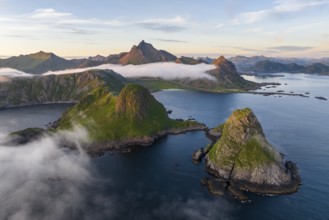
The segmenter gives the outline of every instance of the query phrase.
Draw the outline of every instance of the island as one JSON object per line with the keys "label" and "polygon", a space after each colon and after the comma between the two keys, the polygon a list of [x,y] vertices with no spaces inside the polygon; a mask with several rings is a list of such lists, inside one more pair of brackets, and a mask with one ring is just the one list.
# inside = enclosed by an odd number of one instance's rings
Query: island
{"label": "island", "polygon": [[[146,146],[150,145],[159,138],[171,134],[179,134],[189,131],[206,129],[205,125],[192,120],[173,119],[169,118],[167,111],[164,106],[155,99],[146,88],[135,84],[127,84],[117,96],[113,95],[106,86],[100,87],[91,92],[80,100],[79,102],[67,110],[58,121],[54,122],[49,130],[43,132],[52,133],[57,133],[67,130],[72,130],[76,124],[84,127],[90,136],[90,143],[86,143],[84,147],[89,155],[94,157],[102,155],[107,151],[130,152],[132,148],[140,146]],[[35,132],[36,128],[19,131],[11,134],[15,143],[26,143],[30,140],[35,140],[35,134],[40,136],[40,129]],[[75,148],[74,144],[64,138],[61,143],[64,147]]]}
{"label": "island", "polygon": [[265,135],[259,122],[250,108],[243,109],[234,111],[225,124],[217,127],[218,133],[222,135],[214,144],[206,155],[206,170],[215,176],[215,179],[206,179],[202,182],[208,186],[209,190],[215,194],[222,194],[224,188],[226,189],[241,200],[245,201],[247,198],[243,191],[247,191],[262,194],[287,194],[296,192],[301,182],[296,165],[290,161],[283,162],[283,156],[272,147],[266,139]]}

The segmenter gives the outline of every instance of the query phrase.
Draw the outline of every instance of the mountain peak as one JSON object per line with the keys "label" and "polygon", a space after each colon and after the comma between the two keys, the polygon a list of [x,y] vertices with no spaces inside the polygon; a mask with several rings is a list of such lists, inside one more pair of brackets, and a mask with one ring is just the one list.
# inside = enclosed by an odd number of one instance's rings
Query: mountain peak
{"label": "mountain peak", "polygon": [[137,46],[141,46],[145,44],[149,44],[147,43],[143,40],[139,43],[140,44]]}
{"label": "mountain peak", "polygon": [[135,45],[131,48],[130,52],[125,55],[120,59],[120,63],[125,65],[126,64],[134,64],[134,65],[150,63],[158,62],[162,62],[175,61],[177,57],[165,51],[159,50],[158,50],[152,46],[154,45],[145,42],[143,39],[139,44],[140,45],[136,46]]}
{"label": "mountain peak", "polygon": [[34,58],[41,59],[47,59],[53,56],[57,56],[55,54],[42,51],[39,51],[39,52],[32,54],[28,55]]}
{"label": "mountain peak", "polygon": [[223,64],[224,63],[230,62],[223,56],[221,56],[219,57],[215,60],[213,62],[214,65],[219,66]]}

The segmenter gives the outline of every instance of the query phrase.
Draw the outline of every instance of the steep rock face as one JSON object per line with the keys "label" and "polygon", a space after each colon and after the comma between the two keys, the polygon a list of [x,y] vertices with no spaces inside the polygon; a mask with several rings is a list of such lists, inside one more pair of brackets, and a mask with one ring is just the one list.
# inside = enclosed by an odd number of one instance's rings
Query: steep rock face
{"label": "steep rock face", "polygon": [[206,156],[207,160],[207,167],[209,171],[219,177],[227,180],[232,184],[243,190],[247,189],[250,191],[260,193],[272,193],[276,194],[285,193],[290,193],[296,191],[300,181],[295,168],[293,171],[284,165],[282,155],[273,149],[266,139],[259,122],[251,110],[247,108],[246,109],[238,110],[233,113],[226,122],[223,128],[223,132],[221,137]]}
{"label": "steep rock face", "polygon": [[151,63],[158,62],[162,62],[175,61],[177,57],[165,51],[155,49],[152,45],[147,43],[143,41],[137,46],[133,46],[130,51],[130,52],[126,54],[121,58],[120,59],[120,64],[126,65],[127,64],[134,64],[134,65]]}
{"label": "steep rock face", "polygon": [[235,67],[233,63],[229,61],[222,56],[221,56],[212,63],[217,67],[215,69],[208,72],[210,74],[216,77],[218,84],[224,87],[230,86],[240,88],[247,88],[253,85],[254,83],[248,81],[242,78],[237,72]]}
{"label": "steep rock face", "polygon": [[72,62],[63,58],[59,57],[52,53],[48,53],[41,51],[40,52],[32,54],[26,55],[21,55],[17,57],[13,57],[6,59],[0,59],[0,67],[6,67],[15,69],[34,74],[40,74],[49,71],[53,71],[66,69],[75,67],[75,64]]}
{"label": "steep rock face", "polygon": [[0,108],[30,105],[47,103],[66,102],[77,102],[84,96],[91,91],[96,88],[104,86],[109,88],[113,93],[118,93],[124,86],[127,80],[120,75],[112,71],[96,70],[91,71],[87,71],[83,73],[60,75],[52,75],[29,77],[13,78],[9,81],[0,82]]}

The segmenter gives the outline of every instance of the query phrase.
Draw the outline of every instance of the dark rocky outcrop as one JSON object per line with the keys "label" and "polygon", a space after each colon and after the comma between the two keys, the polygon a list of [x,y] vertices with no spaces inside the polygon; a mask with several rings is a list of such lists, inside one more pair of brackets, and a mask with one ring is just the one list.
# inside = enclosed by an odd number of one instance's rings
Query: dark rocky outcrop
{"label": "dark rocky outcrop", "polygon": [[[292,162],[288,161],[284,163],[281,154],[274,150],[274,148],[270,145],[266,139],[261,126],[257,119],[251,110],[247,108],[240,110],[236,110],[225,123],[222,129],[222,136],[214,145],[206,156],[206,169],[211,173],[217,177],[228,182],[231,187],[230,191],[234,194],[240,190],[244,190],[256,193],[269,194],[283,194],[296,192],[301,181],[296,165]],[[241,194],[239,197],[244,198]]]}
{"label": "dark rocky outcrop", "polygon": [[325,100],[326,102],[327,98],[321,96],[317,96],[314,98],[321,100]]}
{"label": "dark rocky outcrop", "polygon": [[197,150],[193,153],[192,157],[192,161],[196,164],[200,162],[201,162],[202,159],[204,155],[204,151],[203,148],[201,148]]}
{"label": "dark rocky outcrop", "polygon": [[5,145],[20,145],[25,144],[32,141],[37,140],[43,136],[47,134],[47,132],[45,129],[39,128],[29,128],[22,130],[11,133],[9,135],[6,139],[5,141]]}

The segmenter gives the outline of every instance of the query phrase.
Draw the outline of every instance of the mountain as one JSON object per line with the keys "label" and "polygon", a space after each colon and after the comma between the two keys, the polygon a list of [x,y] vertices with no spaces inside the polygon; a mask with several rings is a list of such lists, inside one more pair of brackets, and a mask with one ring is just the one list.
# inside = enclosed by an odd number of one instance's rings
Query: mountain
{"label": "mountain", "polygon": [[84,97],[81,101],[66,112],[57,123],[56,130],[70,129],[75,124],[81,124],[87,129],[91,137],[93,143],[88,149],[89,153],[95,154],[106,150],[121,149],[133,145],[148,145],[152,143],[158,138],[167,134],[184,132],[189,130],[204,129],[205,126],[194,121],[188,121],[174,120],[169,118],[163,105],[156,100],[149,92],[146,88],[135,84],[127,84],[117,97],[114,96],[102,88],[95,90]]}
{"label": "mountain", "polygon": [[303,73],[316,74],[320,74],[329,75],[329,66],[327,66],[323,64],[318,63],[310,65],[305,67],[294,63],[284,64],[276,62],[268,61],[259,61],[261,62],[257,62],[254,66],[248,68],[248,70],[257,73],[276,73],[280,72],[295,73]]}
{"label": "mountain", "polygon": [[200,62],[203,62],[207,64],[212,64],[214,60],[213,58],[205,57],[199,57],[196,59]]}
{"label": "mountain", "polygon": [[112,93],[117,94],[123,88],[127,81],[124,77],[110,70],[92,70],[81,73],[62,75],[49,75],[29,77],[19,77],[11,78],[6,81],[0,83],[0,108],[6,108],[10,107],[31,105],[49,103],[66,102],[73,103],[78,101],[87,94],[97,88],[102,87],[107,87]]}
{"label": "mountain", "polygon": [[130,51],[121,58],[120,59],[120,64],[125,65],[130,64],[134,64],[134,65],[151,63],[158,62],[171,62],[176,61],[177,57],[163,50],[158,50],[153,47],[152,44],[147,43],[143,41],[137,46],[133,46]]}
{"label": "mountain", "polygon": [[314,73],[326,75],[329,75],[329,66],[325,65],[321,63],[314,63],[314,64],[304,67],[306,68],[302,71],[305,73]]}
{"label": "mountain", "polygon": [[254,72],[267,73],[288,72],[302,72],[304,68],[303,66],[295,64],[296,63],[288,64],[284,64],[276,62],[268,61],[262,61],[258,62],[253,66],[248,69]]}
{"label": "mountain", "polygon": [[274,149],[265,138],[265,135],[259,122],[250,108],[243,109],[234,111],[222,127],[222,134],[206,156],[206,166],[207,170],[216,176],[227,181],[228,185],[240,190],[247,190],[251,192],[269,194],[279,194],[292,193],[296,191],[300,183],[300,179],[298,175],[296,166],[291,161],[284,163],[281,154]]}
{"label": "mountain", "polygon": [[21,55],[17,57],[12,57],[5,59],[0,59],[0,68],[2,67],[6,67],[16,69],[25,72],[35,74],[40,74],[49,71],[53,71],[66,69],[73,68],[75,67],[74,63],[70,61],[63,58],[59,57],[52,53],[48,53],[41,51],[40,52],[32,54],[26,55]]}
{"label": "mountain", "polygon": [[238,74],[234,64],[226,59],[224,59],[226,58],[222,56],[213,61],[213,63],[216,67],[215,69],[208,72],[211,75],[215,76],[217,80],[217,86],[223,87],[226,88],[232,88],[247,89],[251,87],[255,86],[255,84],[251,82],[246,80]]}
{"label": "mountain", "polygon": [[189,57],[182,56],[182,57],[176,59],[175,62],[178,63],[192,65],[201,64],[199,63],[203,63],[205,62],[201,60],[197,60],[193,58]]}
{"label": "mountain", "polygon": [[163,89],[168,89],[172,88],[177,89],[186,89],[202,91],[213,92],[238,92],[252,90],[260,88],[260,84],[246,80],[238,74],[236,69],[233,63],[222,56],[213,61],[214,69],[205,72],[214,78],[212,79],[203,78],[195,79],[187,78],[171,80],[158,79],[154,78],[144,78],[134,79],[133,81],[138,84],[142,85],[146,87],[152,91],[157,91]]}
{"label": "mountain", "polygon": [[249,57],[243,56],[237,56],[229,58],[229,61],[233,62],[237,68],[240,72],[246,71],[257,63],[263,61],[267,61],[279,63],[284,64],[290,64],[294,63],[301,66],[307,66],[311,65],[315,63],[320,63],[329,66],[329,58],[318,58],[320,59],[312,58],[286,58],[276,57],[256,56]]}
{"label": "mountain", "polygon": [[194,79],[196,80],[188,79],[181,79],[174,81],[180,84],[184,88],[200,90],[216,92],[229,92],[244,91],[258,88],[260,86],[256,83],[252,82],[246,80],[240,76],[237,72],[235,67],[233,63],[229,61],[222,56],[213,61],[214,69],[206,73],[214,77],[214,80],[208,79]]}
{"label": "mountain", "polygon": [[236,66],[239,71],[243,71],[246,68],[254,65],[258,62],[263,61],[271,59],[270,58],[263,56],[254,56],[250,57],[242,56],[236,56],[228,59],[231,62]]}

